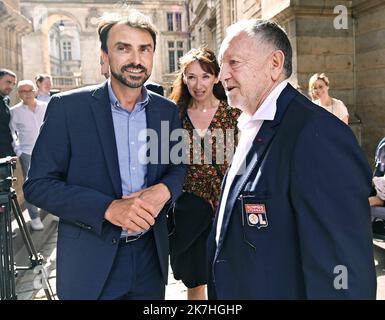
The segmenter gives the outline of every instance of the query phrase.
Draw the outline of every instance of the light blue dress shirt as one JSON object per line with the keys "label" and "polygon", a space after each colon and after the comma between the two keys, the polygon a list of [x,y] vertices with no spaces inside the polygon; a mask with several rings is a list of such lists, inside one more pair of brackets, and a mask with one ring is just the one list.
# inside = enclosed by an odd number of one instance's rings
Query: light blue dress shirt
{"label": "light blue dress shirt", "polygon": [[48,104],[51,98],[51,96],[49,95],[37,95],[36,99],[40,101],[46,102]]}
{"label": "light blue dress shirt", "polygon": [[[122,188],[123,195],[127,195],[141,190],[147,187],[146,176],[147,178],[146,153],[146,141],[139,141],[138,137],[140,132],[147,129],[145,106],[148,104],[149,100],[148,92],[144,86],[142,88],[142,100],[136,103],[132,112],[129,112],[121,106],[112,89],[110,80],[108,83],[108,90],[112,113],[113,123],[115,134]],[[122,236],[129,235],[124,230]]]}

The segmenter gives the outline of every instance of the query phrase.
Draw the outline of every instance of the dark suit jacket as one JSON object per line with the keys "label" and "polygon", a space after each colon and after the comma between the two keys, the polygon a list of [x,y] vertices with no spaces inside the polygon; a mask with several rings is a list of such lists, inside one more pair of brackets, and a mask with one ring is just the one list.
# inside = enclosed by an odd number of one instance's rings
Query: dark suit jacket
{"label": "dark suit jacket", "polygon": [[13,140],[12,137],[9,126],[10,118],[10,113],[8,103],[8,98],[6,98],[0,95],[0,158],[6,157],[7,156],[11,156],[15,154],[13,150],[12,143]]}
{"label": "dark suit jacket", "polygon": [[[28,201],[60,217],[58,232],[57,257],[57,288],[59,297],[63,299],[97,299],[108,276],[117,251],[121,229],[104,220],[104,212],[112,201],[122,197],[121,182],[112,116],[108,94],[107,83],[97,86],[84,88],[53,96],[48,106],[45,122],[33,151],[30,171],[24,187],[25,196]],[[164,98],[149,92],[149,103],[146,107],[147,127],[153,129],[158,133],[159,162],[161,158],[161,148],[168,155],[171,148],[177,142],[171,142],[169,146],[165,143],[169,137],[164,137],[161,144],[161,121],[168,121],[170,132],[181,126],[176,105]],[[164,164],[164,160],[161,164],[149,164],[147,172],[147,186],[162,183],[166,184],[171,192],[173,202],[180,195],[184,181],[185,169],[183,165]],[[167,279],[168,269],[168,236],[165,212],[159,215],[153,228],[158,255],[165,283]]]}
{"label": "dark suit jacket", "polygon": [[[246,158],[246,172],[235,179],[230,190],[218,246],[215,241],[216,221],[208,242],[211,279],[209,285],[209,298],[231,299],[374,299],[376,292],[376,279],[372,247],[368,198],[371,182],[370,168],[350,128],[330,113],[315,105],[289,85],[282,92],[277,101],[277,112],[274,120],[264,122]],[[255,208],[266,214],[267,225],[258,227],[248,220],[249,216],[241,202],[245,200]]]}
{"label": "dark suit jacket", "polygon": [[145,84],[146,88],[151,91],[156,93],[162,96],[164,96],[164,91],[163,87],[159,84],[151,81],[147,81]]}

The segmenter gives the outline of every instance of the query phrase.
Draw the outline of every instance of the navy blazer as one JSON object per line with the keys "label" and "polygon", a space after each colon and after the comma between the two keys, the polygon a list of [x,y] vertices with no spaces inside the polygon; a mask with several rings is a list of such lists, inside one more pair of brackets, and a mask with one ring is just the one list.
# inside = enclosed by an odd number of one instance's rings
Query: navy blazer
{"label": "navy blazer", "polygon": [[[121,229],[104,220],[104,213],[111,202],[122,197],[121,182],[112,116],[108,92],[107,82],[101,85],[83,88],[56,95],[50,101],[42,129],[33,151],[31,165],[27,180],[24,185],[24,194],[28,201],[60,217],[58,232],[57,261],[57,286],[58,296],[62,299],[97,299],[108,276],[117,251]],[[149,102],[146,108],[147,128],[155,130],[158,134],[158,160],[164,160],[159,164],[147,164],[147,186],[162,183],[167,185],[171,193],[173,202],[181,194],[185,173],[184,165],[167,164],[167,158],[171,149],[177,142],[167,144],[168,136],[161,136],[161,121],[166,121],[169,125],[169,132],[162,132],[163,135],[181,127],[178,110],[174,103],[156,94],[149,92]],[[168,236],[165,212],[157,217],[153,230],[160,263],[165,283],[167,283],[168,267]]]}
{"label": "navy blazer", "polygon": [[[370,213],[368,201],[371,183],[371,170],[350,128],[330,113],[315,105],[289,85],[282,92],[277,101],[277,112],[274,120],[264,122],[254,141],[246,160],[246,171],[234,180],[229,193],[218,246],[215,240],[217,219],[208,241],[209,266],[210,270],[209,295],[210,299],[374,299],[376,294],[376,279],[371,234]],[[252,210],[262,213],[260,224],[248,216]],[[252,205],[246,209],[245,202]]]}
{"label": "navy blazer", "polygon": [[145,87],[149,90],[158,94],[162,96],[164,96],[164,87],[159,84],[151,81],[147,81],[145,84]]}

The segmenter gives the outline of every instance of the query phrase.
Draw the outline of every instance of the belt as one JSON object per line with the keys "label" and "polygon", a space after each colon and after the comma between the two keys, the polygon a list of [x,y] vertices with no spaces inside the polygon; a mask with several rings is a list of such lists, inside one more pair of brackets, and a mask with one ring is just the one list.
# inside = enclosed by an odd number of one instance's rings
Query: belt
{"label": "belt", "polygon": [[132,235],[121,237],[119,240],[119,245],[124,245],[129,243],[134,242],[144,237],[149,234],[150,234],[150,230],[146,232],[138,235]]}
{"label": "belt", "polygon": [[133,242],[141,238],[142,235],[136,235],[132,236],[129,236],[121,237],[119,241],[119,244],[127,244],[131,242]]}

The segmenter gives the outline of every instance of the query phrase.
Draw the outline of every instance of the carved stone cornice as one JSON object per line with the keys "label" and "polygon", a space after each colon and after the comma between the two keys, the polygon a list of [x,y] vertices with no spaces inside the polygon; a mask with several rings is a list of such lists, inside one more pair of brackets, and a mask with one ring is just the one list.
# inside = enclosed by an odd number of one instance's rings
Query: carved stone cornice
{"label": "carved stone cornice", "polygon": [[353,15],[357,16],[358,15],[363,14],[374,11],[375,10],[379,7],[382,6],[384,6],[385,4],[383,0],[356,0],[354,1],[353,2]]}
{"label": "carved stone cornice", "polygon": [[[283,10],[273,17],[271,18],[281,22],[288,21],[295,17],[300,16],[318,16],[316,17],[325,16],[335,16],[334,9],[335,5],[321,6],[292,5]],[[347,6],[348,14],[351,14],[352,10],[353,9]]]}
{"label": "carved stone cornice", "polygon": [[[335,16],[334,9],[336,5],[335,3],[329,3],[326,5],[312,6],[302,5],[304,4],[299,5],[293,4],[277,14],[271,19],[282,21],[287,21],[291,19],[296,16]],[[385,5],[384,0],[355,0],[357,1],[352,1],[350,6],[346,6],[349,15],[357,16],[357,15],[369,13],[374,11],[380,7]]]}
{"label": "carved stone cornice", "polygon": [[24,34],[30,33],[32,30],[32,23],[24,16],[19,12],[15,10],[2,1],[0,1],[0,25],[3,29],[4,28],[14,27],[15,31]]}

